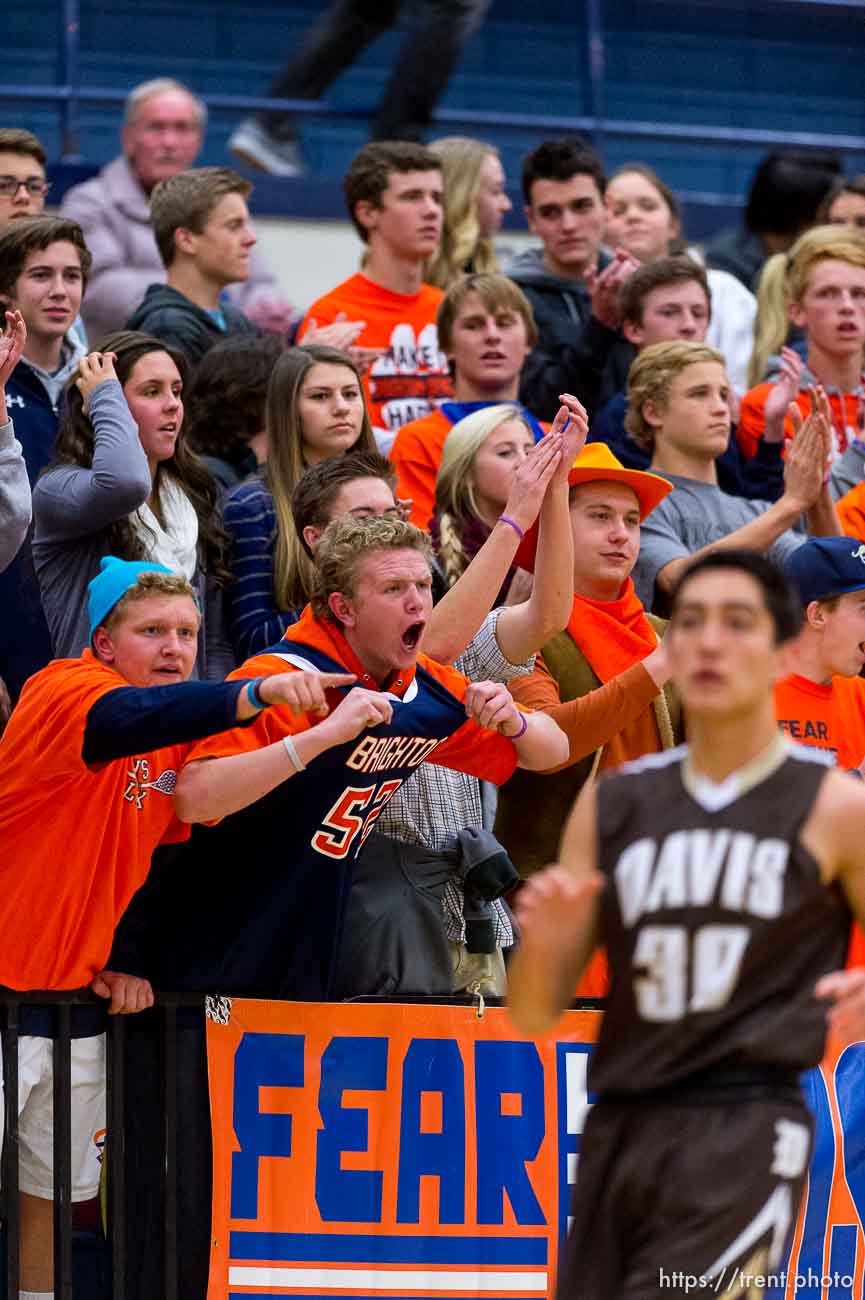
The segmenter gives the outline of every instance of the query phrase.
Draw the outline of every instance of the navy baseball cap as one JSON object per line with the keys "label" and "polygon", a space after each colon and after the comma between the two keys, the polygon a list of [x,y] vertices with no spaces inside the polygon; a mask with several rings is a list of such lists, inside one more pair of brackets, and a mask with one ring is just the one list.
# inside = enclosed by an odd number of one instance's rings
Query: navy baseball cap
{"label": "navy baseball cap", "polygon": [[865,545],[854,538],[843,536],[810,539],[794,551],[787,563],[787,572],[805,607],[812,601],[825,599],[865,589]]}

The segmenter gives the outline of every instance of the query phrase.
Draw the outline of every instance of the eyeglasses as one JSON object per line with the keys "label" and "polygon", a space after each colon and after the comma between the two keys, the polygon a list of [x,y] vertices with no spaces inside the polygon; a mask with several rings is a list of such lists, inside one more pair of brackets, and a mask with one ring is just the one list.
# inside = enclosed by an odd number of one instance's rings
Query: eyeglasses
{"label": "eyeglasses", "polygon": [[25,180],[20,180],[13,176],[3,175],[0,179],[0,196],[9,197],[15,197],[19,189],[23,187],[30,196],[36,197],[45,196],[49,191],[51,187],[50,183],[40,178],[32,177]]}

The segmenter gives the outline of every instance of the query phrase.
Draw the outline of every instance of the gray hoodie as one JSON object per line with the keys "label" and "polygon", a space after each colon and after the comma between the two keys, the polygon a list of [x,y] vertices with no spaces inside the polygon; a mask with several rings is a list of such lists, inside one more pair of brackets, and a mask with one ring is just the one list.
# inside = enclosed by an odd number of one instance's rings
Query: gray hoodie
{"label": "gray hoodie", "polygon": [[[590,297],[582,281],[558,277],[547,270],[543,261],[543,248],[527,249],[514,258],[505,270],[508,276],[518,284],[531,303],[540,339],[523,367],[519,398],[539,419],[552,420],[559,406],[558,395],[564,391],[573,392],[585,405],[590,417],[616,392],[623,388],[635,350],[618,331],[607,328],[592,315]],[[610,261],[610,255],[602,250],[598,260],[598,269],[603,269]]]}
{"label": "gray hoodie", "polygon": [[16,555],[26,535],[31,517],[31,493],[21,445],[14,437],[13,421],[9,420],[0,426],[0,571],[4,570]]}

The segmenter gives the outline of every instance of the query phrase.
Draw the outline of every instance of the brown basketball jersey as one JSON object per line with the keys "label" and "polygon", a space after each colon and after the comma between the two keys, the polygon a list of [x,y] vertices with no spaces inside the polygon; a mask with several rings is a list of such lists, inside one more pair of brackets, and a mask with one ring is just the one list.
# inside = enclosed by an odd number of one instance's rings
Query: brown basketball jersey
{"label": "brown basketball jersey", "polygon": [[820,975],[843,966],[852,918],[840,887],[821,884],[818,864],[798,840],[827,770],[817,752],[792,746],[770,773],[717,810],[708,809],[683,783],[684,748],[640,759],[600,782],[598,790],[599,866],[608,880],[601,899],[602,937],[608,952],[613,981],[589,1080],[594,1091],[638,1092],[678,1084],[693,1075],[758,1066],[801,1071],[818,1063],[825,1047],[825,1010],[812,993]]}

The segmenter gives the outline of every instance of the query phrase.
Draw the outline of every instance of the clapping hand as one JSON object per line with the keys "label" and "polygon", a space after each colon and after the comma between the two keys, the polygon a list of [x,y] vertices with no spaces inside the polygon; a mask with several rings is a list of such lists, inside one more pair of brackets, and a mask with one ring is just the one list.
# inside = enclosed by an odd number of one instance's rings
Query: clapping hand
{"label": "clapping hand", "polygon": [[7,310],[5,314],[6,322],[6,331],[0,335],[0,389],[4,389],[6,383],[20,360],[26,342],[27,332],[23,316],[19,310]]}
{"label": "clapping hand", "polygon": [[785,421],[790,404],[794,402],[799,392],[802,368],[802,359],[796,351],[788,347],[783,347],[781,353],[780,370],[776,381],[767,396],[764,407],[764,416],[765,424],[763,436],[764,441],[771,443],[778,443],[782,441]]}

